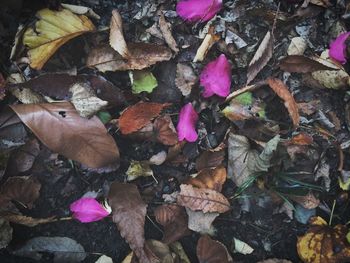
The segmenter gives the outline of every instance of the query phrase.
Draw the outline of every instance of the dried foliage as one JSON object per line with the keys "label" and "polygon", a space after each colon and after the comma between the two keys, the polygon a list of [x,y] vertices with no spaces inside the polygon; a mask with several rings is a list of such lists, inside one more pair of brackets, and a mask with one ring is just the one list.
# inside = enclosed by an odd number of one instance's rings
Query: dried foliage
{"label": "dried foliage", "polygon": [[211,239],[208,235],[204,235],[198,240],[197,247],[197,256],[200,263],[228,263],[233,262],[233,260],[228,251],[226,247],[221,243],[217,241]]}
{"label": "dried foliage", "polygon": [[110,25],[110,30],[109,43],[112,48],[120,54],[123,58],[128,59],[130,55],[129,54],[128,48],[123,35],[123,28],[122,19],[117,9],[113,9],[115,10],[112,10],[112,15]]}
{"label": "dried foliage", "polygon": [[187,180],[186,184],[190,184],[198,188],[205,188],[217,191],[217,192],[221,192],[222,188],[223,185],[226,180],[227,176],[226,168],[224,166],[220,166],[214,169],[206,169],[202,170],[198,173],[196,177]]}
{"label": "dried foliage", "polygon": [[314,60],[304,56],[298,55],[290,55],[292,56],[288,56],[280,61],[280,68],[284,71],[290,72],[293,73],[310,73],[315,71],[324,70],[335,70],[331,68]]}

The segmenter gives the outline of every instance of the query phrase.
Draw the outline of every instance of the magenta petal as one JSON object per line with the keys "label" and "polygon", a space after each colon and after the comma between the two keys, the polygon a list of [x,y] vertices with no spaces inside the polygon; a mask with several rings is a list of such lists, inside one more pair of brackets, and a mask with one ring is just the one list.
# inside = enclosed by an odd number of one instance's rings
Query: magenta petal
{"label": "magenta petal", "polygon": [[194,142],[198,139],[198,135],[195,129],[195,126],[198,119],[198,115],[196,111],[194,109],[191,103],[189,103],[182,107],[182,108],[179,115],[179,121],[177,127],[179,141],[183,141],[184,139],[189,142]]}
{"label": "magenta petal", "polygon": [[203,70],[200,76],[200,83],[204,88],[204,92],[203,90],[202,96],[206,98],[211,96],[215,94],[221,97],[226,97],[230,94],[231,78],[231,67],[227,59],[223,53],[217,59],[207,64]]}
{"label": "magenta petal", "polygon": [[346,45],[345,43],[349,36],[350,36],[350,32],[345,32],[347,33],[340,34],[330,45],[329,56],[335,60],[341,63],[341,64],[345,64],[346,62],[346,55],[345,57],[346,49]]}
{"label": "magenta petal", "polygon": [[215,16],[217,12],[219,12],[222,7],[222,0],[182,0],[177,4],[176,8],[177,14],[185,20],[192,22],[203,21],[207,21],[214,17]]}
{"label": "magenta petal", "polygon": [[100,203],[93,198],[81,198],[74,202],[70,205],[70,209],[73,214],[73,217],[83,223],[85,223],[97,221],[102,219],[110,214]]}

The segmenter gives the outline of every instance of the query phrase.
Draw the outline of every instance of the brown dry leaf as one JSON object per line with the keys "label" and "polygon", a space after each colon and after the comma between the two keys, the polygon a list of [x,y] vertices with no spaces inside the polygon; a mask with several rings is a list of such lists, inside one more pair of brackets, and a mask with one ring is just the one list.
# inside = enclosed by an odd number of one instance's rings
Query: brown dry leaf
{"label": "brown dry leaf", "polygon": [[350,262],[350,246],[346,239],[348,231],[347,227],[343,225],[337,225],[334,227],[328,226],[326,222],[320,217],[313,217],[310,221],[310,227],[306,234],[298,238],[297,245],[297,250],[300,257],[305,263],[329,263]]}
{"label": "brown dry leaf", "polygon": [[294,136],[289,140],[284,143],[287,145],[311,145],[313,142],[313,137],[305,133],[300,133]]}
{"label": "brown dry leaf", "polygon": [[29,208],[32,208],[33,204],[39,196],[40,192],[41,184],[34,178],[30,176],[15,176],[7,179],[7,181],[1,186],[0,191],[0,207],[5,207],[10,200],[14,200],[24,205],[25,205]]}
{"label": "brown dry leaf", "polygon": [[267,64],[270,59],[271,59],[273,51],[274,46],[274,39],[271,32],[269,31],[268,31],[263,39],[254,56],[249,64],[247,72],[247,81],[246,85],[248,85]]}
{"label": "brown dry leaf", "polygon": [[320,203],[320,201],[318,198],[317,199],[313,193],[309,192],[307,195],[303,196],[290,196],[290,200],[291,199],[296,202],[302,206],[307,209],[313,209],[318,207]]}
{"label": "brown dry leaf", "polygon": [[108,196],[108,202],[112,209],[113,218],[113,222],[116,223],[121,235],[128,243],[130,247],[138,258],[140,262],[147,263],[153,262],[153,260],[146,254],[145,247],[144,228],[147,205],[144,203],[136,186],[132,184],[128,184],[113,182],[110,188]]}
{"label": "brown dry leaf", "polygon": [[305,39],[301,37],[293,37],[291,40],[291,42],[287,50],[287,53],[289,56],[294,55],[303,55],[307,47],[307,43]]}
{"label": "brown dry leaf", "polygon": [[3,218],[12,223],[24,225],[29,227],[33,227],[36,226],[40,224],[45,224],[47,223],[56,222],[57,220],[54,216],[46,218],[34,218],[6,211],[7,212],[0,212],[0,218]]}
{"label": "brown dry leaf", "polygon": [[299,110],[303,113],[307,115],[311,115],[313,114],[320,108],[321,102],[320,100],[312,100],[308,102],[305,102],[297,103]]}
{"label": "brown dry leaf", "polygon": [[304,3],[302,5],[303,8],[307,7],[309,4],[309,3],[319,6],[326,8],[331,6],[331,2],[330,4],[329,0],[304,0]]}
{"label": "brown dry leaf", "polygon": [[173,258],[173,254],[168,245],[161,242],[161,241],[151,239],[146,241],[147,247],[159,260],[159,263],[173,263],[177,262],[175,261],[176,256],[175,254]]}
{"label": "brown dry leaf", "polygon": [[175,83],[177,87],[181,92],[183,96],[187,96],[191,93],[193,85],[197,82],[197,77],[194,72],[191,66],[182,63],[178,63],[177,66],[176,74]]}
{"label": "brown dry leaf", "polygon": [[128,59],[130,55],[129,54],[128,48],[123,35],[123,28],[122,19],[117,9],[113,9],[115,10],[112,10],[112,15],[110,23],[110,30],[109,43],[112,48],[120,54],[123,58]]}
{"label": "brown dry leaf", "polygon": [[119,165],[119,150],[113,138],[108,133],[101,121],[95,116],[90,119],[86,119],[79,116],[78,112],[74,108],[72,104],[68,102],[59,102],[61,103],[41,104],[13,105],[10,107],[16,112],[19,117],[32,131],[49,149],[66,157],[80,162],[91,168],[101,168],[112,164]]}
{"label": "brown dry leaf", "polygon": [[37,12],[36,16],[38,20],[35,24],[34,28],[29,27],[24,33],[23,38],[23,44],[29,48],[28,53],[30,61],[30,66],[35,69],[41,69],[50,57],[54,54],[57,49],[71,39],[84,33],[96,30],[93,24],[85,15],[76,15],[67,9],[63,9],[59,11],[55,11],[48,9],[43,9]]}
{"label": "brown dry leaf", "polygon": [[164,46],[157,45],[145,43],[129,43],[128,46],[129,52],[129,56],[128,60],[123,59],[123,57],[117,53],[114,49],[109,46],[104,46],[98,47],[90,51],[86,63],[88,67],[96,67],[100,72],[111,71],[140,70],[148,67],[159,62],[170,60],[172,56],[171,50]]}
{"label": "brown dry leaf", "polygon": [[202,152],[198,158],[196,160],[196,171],[200,171],[206,168],[213,168],[219,166],[224,161],[225,157],[225,151],[224,147],[226,146],[220,146],[220,145],[215,149]]}
{"label": "brown dry leaf", "polygon": [[285,105],[289,113],[293,123],[293,126],[296,127],[299,125],[300,118],[298,110],[298,107],[292,95],[289,91],[287,86],[280,80],[279,79],[269,78],[267,81],[271,89],[284,101],[284,105]]}
{"label": "brown dry leaf", "polygon": [[214,28],[215,27],[211,26],[208,31],[203,41],[197,51],[194,59],[193,62],[199,62],[203,61],[206,55],[210,49],[220,38],[220,36],[214,33]]}
{"label": "brown dry leaf", "polygon": [[221,243],[217,241],[211,239],[208,235],[204,235],[198,240],[197,247],[197,255],[199,262],[200,263],[229,263],[233,262],[233,260],[228,251],[226,247]]}
{"label": "brown dry leaf", "polygon": [[223,166],[219,166],[214,169],[204,169],[199,172],[197,176],[186,181],[186,184],[190,184],[198,188],[205,188],[217,191],[217,192],[221,192],[222,188],[223,185],[226,180],[227,176],[226,168]]}
{"label": "brown dry leaf", "polygon": [[198,211],[199,210],[205,213],[208,212],[213,212],[224,213],[230,210],[230,204],[226,197],[220,193],[216,191],[208,189],[202,189],[196,188],[191,185],[181,184],[180,187],[181,191],[177,197],[177,204],[182,206],[187,207],[194,211]]}
{"label": "brown dry leaf", "polygon": [[288,260],[283,259],[271,258],[273,259],[269,259],[257,262],[258,263],[294,263]]}
{"label": "brown dry leaf", "polygon": [[156,119],[153,124],[153,131],[155,134],[156,140],[161,143],[165,145],[174,145],[179,142],[178,141],[178,136],[176,130],[172,121],[169,115],[165,115],[157,118]]}
{"label": "brown dry leaf", "polygon": [[162,104],[158,103],[146,102],[140,102],[127,108],[121,115],[119,119],[119,127],[122,134],[126,135],[137,131],[144,127],[148,124],[150,124],[152,120],[159,115],[164,108],[170,105],[169,103]]}
{"label": "brown dry leaf", "polygon": [[171,24],[167,22],[163,14],[161,12],[159,19],[159,27],[161,32],[163,36],[165,41],[170,48],[176,53],[180,52],[179,51],[177,44],[175,40],[172,35],[171,28]]}
{"label": "brown dry leaf", "polygon": [[190,234],[188,227],[188,217],[183,207],[177,205],[171,204],[166,204],[159,206],[155,209],[154,213],[155,215],[156,221],[164,227],[164,233],[162,241],[167,244],[170,244],[180,239],[185,236]]}
{"label": "brown dry leaf", "polygon": [[188,216],[188,227],[189,229],[202,234],[208,234],[212,235],[215,233],[215,229],[212,225],[213,221],[221,214],[215,212],[213,213],[204,213],[201,211],[192,211],[191,209],[187,208],[186,207],[186,211]]}
{"label": "brown dry leaf", "polygon": [[290,55],[281,60],[279,65],[282,70],[285,71],[293,73],[310,73],[315,71],[324,70],[336,70],[333,68],[327,67],[327,66],[307,57],[300,55]]}
{"label": "brown dry leaf", "polygon": [[37,139],[33,138],[33,139],[28,140],[25,145],[22,146],[14,152],[11,158],[9,165],[9,169],[13,169],[12,174],[15,174],[28,171],[32,168],[34,162],[40,151],[39,141],[38,143]]}

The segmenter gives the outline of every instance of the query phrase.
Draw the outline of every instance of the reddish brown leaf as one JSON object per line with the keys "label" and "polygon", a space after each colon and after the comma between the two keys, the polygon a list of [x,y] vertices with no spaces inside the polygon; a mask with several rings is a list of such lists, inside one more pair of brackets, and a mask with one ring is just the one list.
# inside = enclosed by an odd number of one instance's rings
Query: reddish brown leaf
{"label": "reddish brown leaf", "polygon": [[47,147],[54,152],[61,154],[68,158],[81,162],[91,168],[99,168],[114,164],[119,164],[119,151],[113,138],[108,133],[101,121],[95,116],[90,119],[82,118],[74,108],[72,104],[67,102],[59,102],[61,103],[43,104],[12,105],[11,107],[17,114],[20,118]]}
{"label": "reddish brown leaf", "polygon": [[210,212],[215,212],[222,213],[227,212],[230,208],[230,204],[226,197],[220,193],[216,191],[208,189],[202,189],[196,188],[191,185],[182,184],[180,187],[181,191],[177,197],[177,204],[183,206],[187,207],[194,211],[198,211],[199,210],[205,212],[203,213]]}
{"label": "reddish brown leaf", "polygon": [[300,55],[292,55],[286,57],[280,61],[280,65],[279,65],[282,70],[285,71],[293,73],[310,73],[315,71],[324,70],[336,70],[333,68],[331,68],[324,65],[314,60],[304,56]]}
{"label": "reddish brown leaf", "polygon": [[218,150],[206,151],[202,153],[201,154],[197,159],[196,162],[196,170],[199,171],[206,168],[211,168],[219,166],[223,161],[225,157],[225,151],[224,149],[220,149]]}
{"label": "reddish brown leaf", "polygon": [[156,219],[156,221],[164,227],[164,233],[162,241],[167,244],[173,243],[174,242],[191,233],[188,227],[188,217],[186,213],[184,208],[176,205],[170,204],[165,204],[165,205],[158,206],[154,212]]}
{"label": "reddish brown leaf", "polygon": [[223,166],[218,166],[217,168],[213,169],[208,169],[201,170],[195,178],[190,178],[192,179],[187,180],[186,184],[190,184],[198,188],[209,189],[214,190],[218,192],[221,192],[222,188],[223,185],[226,180],[227,176],[226,168]]}
{"label": "reddish brown leaf", "polygon": [[119,119],[119,127],[122,134],[129,134],[137,131],[144,127],[151,122],[154,118],[158,116],[164,108],[171,104],[165,103],[165,104],[146,102],[140,102],[127,108],[121,115]]}
{"label": "reddish brown leaf", "polygon": [[294,99],[294,98],[289,91],[288,88],[281,80],[271,78],[267,80],[267,81],[271,89],[283,100],[286,107],[289,113],[293,123],[293,126],[296,127],[299,125],[300,118],[298,110],[298,106]]}
{"label": "reddish brown leaf", "polygon": [[0,207],[5,207],[8,202],[12,200],[15,200],[25,205],[32,209],[33,204],[40,194],[39,192],[42,185],[35,178],[28,176],[16,176],[14,177],[10,177],[2,186],[0,190]]}
{"label": "reddish brown leaf", "polygon": [[157,141],[165,145],[175,145],[178,141],[178,136],[172,121],[169,115],[165,115],[160,117],[159,117],[154,121],[153,128]]}
{"label": "reddish brown leaf", "polygon": [[111,185],[108,197],[108,202],[112,209],[113,218],[113,222],[116,223],[121,235],[128,243],[130,247],[138,258],[140,262],[147,263],[154,262],[148,256],[145,250],[144,228],[147,205],[144,203],[136,186],[132,184],[127,184],[115,182]]}
{"label": "reddish brown leaf", "polygon": [[129,55],[129,59],[127,60],[123,59],[123,57],[117,53],[114,49],[107,45],[96,48],[90,51],[86,63],[88,67],[95,67],[101,72],[110,71],[140,70],[148,67],[158,62],[165,61],[169,60],[172,56],[171,50],[164,46],[157,45],[145,43],[128,43]]}
{"label": "reddish brown leaf", "polygon": [[305,133],[299,133],[291,138],[290,140],[286,141],[286,144],[289,145],[309,145],[313,143],[313,138],[307,134]]}
{"label": "reddish brown leaf", "polygon": [[198,241],[197,246],[197,256],[200,263],[228,263],[233,262],[233,260],[228,251],[226,247],[221,243],[217,241],[213,240],[207,235],[201,237]]}

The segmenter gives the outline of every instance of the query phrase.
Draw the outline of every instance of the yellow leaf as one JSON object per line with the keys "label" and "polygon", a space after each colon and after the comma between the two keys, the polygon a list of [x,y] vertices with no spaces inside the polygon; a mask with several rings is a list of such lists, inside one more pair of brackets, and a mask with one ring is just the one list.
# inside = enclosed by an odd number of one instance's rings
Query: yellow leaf
{"label": "yellow leaf", "polygon": [[39,10],[36,15],[39,20],[35,24],[35,28],[29,27],[25,32],[23,38],[23,44],[28,47],[28,54],[30,61],[30,66],[35,69],[41,69],[50,57],[54,54],[57,49],[71,39],[86,32],[95,30],[95,27],[91,21],[84,15],[76,15],[67,9],[63,9],[60,11],[55,11],[48,9]]}

